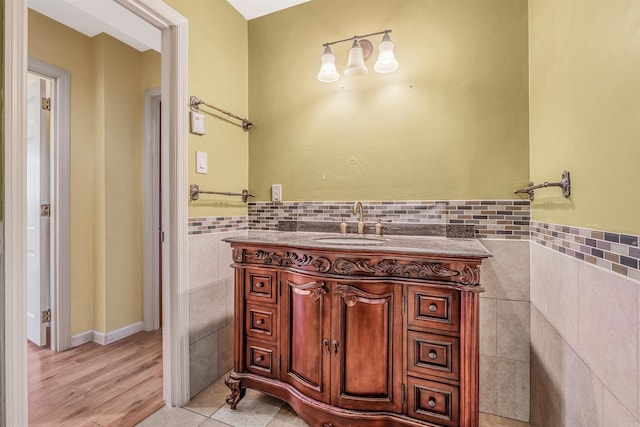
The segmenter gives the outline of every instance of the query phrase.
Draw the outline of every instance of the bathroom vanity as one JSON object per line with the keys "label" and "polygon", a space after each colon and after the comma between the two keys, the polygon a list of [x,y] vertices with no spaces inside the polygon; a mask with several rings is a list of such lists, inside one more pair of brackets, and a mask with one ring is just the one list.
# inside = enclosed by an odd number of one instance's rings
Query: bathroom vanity
{"label": "bathroom vanity", "polygon": [[332,427],[349,426],[387,427],[392,426],[455,426],[474,427],[478,425],[479,322],[480,264],[489,254],[479,241],[470,239],[403,237],[366,237],[287,232],[251,232],[246,236],[224,239],[232,245],[235,274],[235,339],[234,368],[226,382],[231,391],[226,402],[235,410],[247,388],[263,391],[289,403],[302,419],[312,426]]}

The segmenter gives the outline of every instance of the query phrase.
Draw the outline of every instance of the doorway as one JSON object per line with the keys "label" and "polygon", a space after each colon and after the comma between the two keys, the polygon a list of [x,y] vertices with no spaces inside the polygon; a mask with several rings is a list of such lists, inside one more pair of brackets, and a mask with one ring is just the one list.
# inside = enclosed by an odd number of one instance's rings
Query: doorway
{"label": "doorway", "polygon": [[[188,333],[187,265],[187,174],[187,138],[188,126],[187,115],[183,114],[184,104],[188,98],[187,81],[188,20],[159,0],[116,0],[122,5],[162,31],[163,118],[162,133],[163,154],[162,164],[163,176],[162,207],[164,221],[163,228],[165,239],[163,243],[163,321],[166,326],[163,333],[164,399],[172,407],[186,402],[189,397],[189,362]],[[26,136],[26,73],[27,3],[5,2],[4,18],[5,24],[4,50],[5,58],[5,106],[4,111],[5,175],[14,179],[5,181],[5,260],[6,298],[4,302],[6,324],[5,329],[4,355],[6,392],[5,396],[5,424],[10,425],[25,425],[27,421],[27,408],[26,329],[26,317],[24,311],[26,300],[26,225],[25,218],[26,196],[26,173],[23,177],[26,154],[23,142]]]}

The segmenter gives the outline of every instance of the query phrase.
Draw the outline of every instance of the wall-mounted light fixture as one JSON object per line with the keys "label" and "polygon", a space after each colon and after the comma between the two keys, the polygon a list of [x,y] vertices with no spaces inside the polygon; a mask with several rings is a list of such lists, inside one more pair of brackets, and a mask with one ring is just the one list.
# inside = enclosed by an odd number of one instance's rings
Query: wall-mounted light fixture
{"label": "wall-mounted light fixture", "polygon": [[366,37],[383,34],[382,41],[378,47],[379,53],[378,58],[374,66],[375,71],[381,73],[388,73],[397,69],[399,65],[394,55],[393,50],[394,45],[390,38],[389,34],[392,30],[386,30],[360,36],[358,35],[346,39],[330,42],[324,44],[324,51],[321,59],[322,65],[317,77],[322,82],[336,82],[340,77],[335,65],[335,57],[332,52],[330,46],[335,44],[349,41],[353,41],[352,46],[349,52],[348,61],[344,73],[347,76],[353,76],[366,74],[368,69],[365,63],[371,56],[373,52],[373,45]]}

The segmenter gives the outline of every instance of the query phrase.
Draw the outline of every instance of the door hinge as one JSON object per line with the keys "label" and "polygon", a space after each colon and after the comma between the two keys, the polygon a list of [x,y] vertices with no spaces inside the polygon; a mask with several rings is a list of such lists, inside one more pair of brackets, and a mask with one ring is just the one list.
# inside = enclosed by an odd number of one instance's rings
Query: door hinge
{"label": "door hinge", "polygon": [[161,243],[164,243],[165,241],[165,232],[163,231],[161,231],[160,236]]}
{"label": "door hinge", "polygon": [[403,405],[406,401],[406,391],[405,384],[402,384],[401,386],[402,400]]}
{"label": "door hinge", "polygon": [[50,111],[51,107],[51,98],[47,97],[43,97],[42,99],[41,97],[41,107],[43,110]]}
{"label": "door hinge", "polygon": [[48,204],[41,204],[40,209],[41,207],[40,216],[43,217],[50,217],[51,215],[51,205],[47,203]]}
{"label": "door hinge", "polygon": [[47,323],[51,322],[51,309],[47,309],[47,310],[42,311],[41,316],[41,323]]}

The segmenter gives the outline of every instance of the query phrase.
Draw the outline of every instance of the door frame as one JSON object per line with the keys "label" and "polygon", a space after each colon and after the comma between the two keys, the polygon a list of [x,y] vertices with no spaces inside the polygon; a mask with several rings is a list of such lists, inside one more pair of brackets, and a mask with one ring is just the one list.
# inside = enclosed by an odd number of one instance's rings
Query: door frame
{"label": "door frame", "polygon": [[51,81],[51,131],[50,172],[51,202],[52,206],[50,220],[50,287],[52,319],[51,324],[51,351],[62,351],[71,347],[70,284],[70,202],[69,148],[70,128],[70,73],[66,70],[54,66],[34,58],[28,57],[28,72],[34,74]]}
{"label": "door frame", "polygon": [[159,159],[160,151],[158,125],[158,121],[160,117],[161,99],[161,88],[153,88],[144,91],[143,130],[143,153],[142,160],[143,198],[143,330],[148,331],[157,330],[160,326],[160,317],[159,308],[160,298],[158,285],[159,281],[159,270],[160,266],[158,250],[160,243],[160,216],[158,211],[160,192],[157,184],[159,179],[160,171]]}
{"label": "door frame", "polygon": [[[164,241],[163,245],[163,319],[166,326],[163,330],[163,396],[167,405],[174,406],[185,403],[189,398],[188,280],[187,235],[187,140],[188,124],[185,110],[188,100],[188,20],[160,0],[114,0],[162,31],[162,117],[163,173],[162,205]],[[26,201],[25,151],[26,124],[27,38],[28,16],[27,1],[4,1],[4,120],[5,260],[5,317],[4,368],[5,425],[28,425],[28,402],[26,324],[26,234],[25,223]]]}

